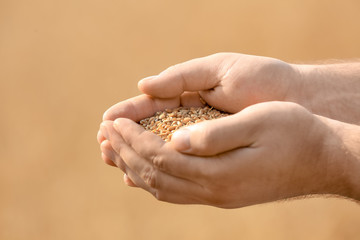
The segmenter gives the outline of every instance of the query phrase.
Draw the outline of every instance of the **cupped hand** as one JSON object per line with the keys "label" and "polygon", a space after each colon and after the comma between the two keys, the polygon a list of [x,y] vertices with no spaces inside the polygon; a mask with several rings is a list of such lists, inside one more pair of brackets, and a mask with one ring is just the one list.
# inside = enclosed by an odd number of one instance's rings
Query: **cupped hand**
{"label": "cupped hand", "polygon": [[[233,53],[219,53],[205,57],[191,60],[171,67],[156,76],[146,78],[139,82],[138,87],[145,94],[118,103],[111,107],[104,113],[103,120],[114,120],[118,118],[128,118],[134,121],[139,121],[144,118],[149,117],[161,110],[175,108],[181,106],[204,106],[204,103],[229,113],[235,113],[250,105],[261,102],[275,100],[282,101],[291,100],[294,96],[294,90],[299,90],[299,79],[298,72],[295,66],[273,58]],[[105,139],[102,132],[100,130],[97,137],[100,144]],[[113,165],[111,161],[103,156],[106,163]]]}
{"label": "cupped hand", "polygon": [[[231,113],[235,113],[252,104],[268,101],[285,101],[289,100],[295,96],[295,92],[299,91],[299,75],[296,66],[273,58],[233,53],[219,53],[204,57],[195,59],[179,64],[170,67],[158,75],[146,78],[140,81],[138,85],[139,89],[148,96],[146,100],[144,96],[142,99],[133,99],[116,104],[106,111],[103,118],[105,120],[113,120],[119,117],[126,117],[132,119],[138,119],[143,116],[147,117],[156,110],[162,110],[166,108],[176,107],[183,104],[189,106],[193,105],[197,106],[201,105],[200,97],[208,104],[220,110]],[[141,105],[141,108],[135,109],[131,105]],[[138,104],[140,100],[144,103]],[[145,114],[140,112],[145,110]]]}
{"label": "cupped hand", "polygon": [[274,58],[233,53],[218,53],[206,57],[194,59],[189,61],[172,66],[161,73],[157,76],[146,78],[139,82],[138,87],[144,93],[157,98],[171,98],[181,96],[182,93],[187,91],[196,92],[210,105],[218,109],[231,113],[235,113],[250,105],[267,101],[287,101],[293,99],[299,90],[300,82],[300,76],[296,65],[292,65]]}
{"label": "cupped hand", "polygon": [[328,120],[312,114],[299,105],[287,102],[268,102],[253,105],[231,116],[220,119],[203,122],[182,130],[173,136],[174,140],[168,143],[164,142],[161,138],[147,131],[130,119],[122,118],[113,121],[106,121],[101,125],[106,139],[103,143],[103,154],[126,173],[126,181],[128,185],[140,187],[151,193],[159,200],[175,203],[190,203],[205,204],[225,208],[234,208],[310,194],[325,193],[334,193],[332,188],[339,179],[332,175],[332,168],[335,164],[323,157],[324,151],[324,141],[333,132],[329,129]]}

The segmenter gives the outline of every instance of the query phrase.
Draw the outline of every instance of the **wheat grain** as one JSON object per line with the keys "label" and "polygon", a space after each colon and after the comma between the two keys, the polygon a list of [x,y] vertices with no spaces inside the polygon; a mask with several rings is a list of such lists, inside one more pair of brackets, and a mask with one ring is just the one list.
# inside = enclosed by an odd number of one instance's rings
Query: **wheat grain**
{"label": "wheat grain", "polygon": [[146,130],[150,131],[159,136],[166,141],[170,141],[173,133],[182,127],[187,126],[204,121],[209,120],[221,118],[230,115],[227,113],[221,112],[213,108],[207,106],[205,107],[199,107],[197,108],[193,107],[189,108],[185,107],[180,107],[173,109],[166,109],[162,111],[157,112],[154,116],[141,120],[140,123]]}

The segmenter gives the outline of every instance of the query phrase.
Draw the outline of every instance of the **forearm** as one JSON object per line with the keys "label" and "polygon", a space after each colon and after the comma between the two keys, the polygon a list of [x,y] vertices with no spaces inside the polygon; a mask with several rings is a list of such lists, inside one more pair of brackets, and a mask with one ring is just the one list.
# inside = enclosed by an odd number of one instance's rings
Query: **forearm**
{"label": "forearm", "polygon": [[355,62],[353,63],[344,63],[321,65],[294,65],[299,71],[299,82],[294,92],[292,100],[304,106],[314,113],[348,123],[360,124],[360,62]]}
{"label": "forearm", "polygon": [[343,138],[346,151],[346,156],[348,157],[349,165],[349,182],[350,186],[349,190],[349,197],[351,197],[359,201],[360,201],[360,127],[357,127],[355,131],[354,127],[349,127],[344,133]]}
{"label": "forearm", "polygon": [[336,194],[351,198],[360,201],[360,126],[345,123],[320,117],[329,128],[328,134],[324,141],[324,150],[322,156],[326,163],[328,188],[330,192]]}

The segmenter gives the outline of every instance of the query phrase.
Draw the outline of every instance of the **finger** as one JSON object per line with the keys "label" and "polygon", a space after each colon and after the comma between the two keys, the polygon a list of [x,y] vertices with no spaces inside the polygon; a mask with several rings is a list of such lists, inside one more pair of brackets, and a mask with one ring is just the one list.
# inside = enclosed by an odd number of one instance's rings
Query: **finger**
{"label": "finger", "polygon": [[[140,186],[154,195],[158,200],[175,203],[199,203],[202,199],[206,199],[208,194],[201,185],[188,180],[172,176],[161,171],[152,165],[142,157],[135,153],[131,147],[127,145],[123,145],[119,151],[120,156],[128,167],[135,175],[140,177],[142,180],[148,187]],[[128,186],[133,186],[132,180],[126,174],[123,179]]]}
{"label": "finger", "polygon": [[112,166],[117,167],[115,163],[114,165],[114,162],[103,153],[101,153],[101,156],[104,162],[109,165]]}
{"label": "finger", "polygon": [[[215,161],[209,161],[206,159],[195,156],[187,155],[181,153],[172,148],[171,144],[165,142],[158,136],[146,130],[141,126],[128,119],[120,118],[114,121],[114,128],[122,137],[127,144],[140,156],[148,162],[146,166],[152,166],[171,175],[194,181],[206,178],[207,174],[206,169],[216,163]],[[133,166],[133,168],[140,168],[136,171],[141,171],[143,162],[137,166]]]}
{"label": "finger", "polygon": [[150,183],[152,188],[155,189],[155,196],[158,200],[168,202],[180,204],[184,204],[205,203],[205,200],[209,198],[209,193],[200,185],[196,183],[183,179],[169,175],[160,171],[154,171],[152,175]]}
{"label": "finger", "polygon": [[205,198],[201,196],[206,195],[203,187],[198,184],[188,180],[172,176],[160,170],[153,166],[147,161],[143,158],[136,154],[133,149],[129,146],[125,147],[122,147],[120,154],[122,158],[133,172],[142,179],[143,182],[147,184],[148,187],[143,189],[151,192],[158,200],[176,203],[195,203],[196,199],[200,199]]}
{"label": "finger", "polygon": [[219,79],[219,68],[215,54],[206,57],[194,59],[183,63],[172,66],[161,73],[157,76],[143,79],[138,83],[138,87],[142,92],[155,97],[164,98],[172,98],[181,95],[185,91],[199,91],[211,89],[217,86]]}
{"label": "finger", "polygon": [[108,164],[112,166],[116,166],[120,168],[123,172],[126,172],[126,166],[113,149],[110,142],[108,140],[104,140],[101,144],[100,146],[104,161]]}
{"label": "finger", "polygon": [[174,133],[171,140],[171,143],[175,149],[182,152],[202,156],[210,156],[222,153],[240,147],[247,147],[251,145],[255,142],[255,137],[254,133],[260,131],[257,127],[264,118],[258,114],[254,114],[250,111],[245,111],[230,116],[214,120],[202,122],[179,130]]}
{"label": "finger", "polygon": [[[102,133],[105,139],[100,145],[100,148],[103,154],[109,159],[124,172],[126,173],[126,165],[117,153],[116,150],[115,152],[110,141],[110,135],[107,129],[107,125],[112,125],[112,122],[110,121],[105,121],[107,122],[103,122],[100,126],[100,130]],[[118,145],[120,145],[121,140],[118,141],[120,142],[117,142]]]}
{"label": "finger", "polygon": [[[118,158],[120,157],[115,155],[117,154],[114,154],[113,150],[108,140],[106,140],[101,144],[102,148],[102,156],[105,162],[110,165],[112,166],[119,167],[124,173],[124,182],[129,186],[133,187],[137,187],[137,186],[130,178],[126,173],[127,172],[132,175],[133,175],[133,178],[136,178],[132,172],[121,159]],[[116,162],[117,164],[114,163]],[[126,175],[126,180],[125,178]]]}
{"label": "finger", "polygon": [[184,92],[180,97],[180,105],[184,107],[203,107],[207,104],[206,103],[202,98],[198,92]]}
{"label": "finger", "polygon": [[[120,155],[126,163],[149,187],[148,189],[155,190],[151,193],[159,200],[177,203],[193,203],[214,204],[214,198],[219,194],[207,188],[224,180],[228,172],[233,171],[230,176],[238,176],[237,172],[243,173],[238,168],[234,169],[230,166],[235,166],[239,159],[244,159],[251,160],[254,152],[252,148],[241,148],[236,151],[230,151],[218,156],[210,157],[199,157],[180,153],[172,148],[171,143],[166,143],[159,137],[149,132],[145,131],[142,127],[130,120],[121,118],[114,121],[114,129],[119,132],[128,146],[122,146]],[[236,162],[229,165],[226,159],[232,159]],[[236,157],[225,157],[229,154],[235,154],[232,152],[236,152]]]}
{"label": "finger", "polygon": [[104,121],[109,120],[114,120],[117,118],[128,118],[136,122],[153,115],[158,111],[163,110],[167,108],[171,109],[180,106],[180,98],[162,99],[156,98],[146,95],[142,95],[120,102],[116,104],[111,107],[104,113],[103,118]]}
{"label": "finger", "polygon": [[111,148],[115,151],[106,153],[112,158],[116,158],[114,159],[116,160],[112,159],[112,160],[123,172],[127,174],[127,175],[135,185],[141,187],[150,192],[154,194],[154,190],[149,188],[147,184],[146,185],[139,176],[130,168],[127,165],[123,160],[121,156],[118,152],[120,152],[120,149],[126,147],[126,145],[119,134],[114,134],[115,131],[110,131],[113,125],[111,121],[106,121],[102,123],[100,127],[102,132],[104,132],[104,136],[108,139],[107,140],[103,142],[102,147],[106,147],[107,148],[103,151],[107,151],[109,147],[105,146],[109,143],[111,144]]}
{"label": "finger", "polygon": [[127,168],[126,175],[127,177],[126,181],[124,181],[126,185],[133,187],[138,187],[142,188],[147,191],[153,194],[155,194],[155,190],[151,189],[143,182],[141,178],[137,175],[129,168]]}
{"label": "finger", "polygon": [[102,134],[100,130],[99,130],[97,134],[97,140],[100,145],[102,141],[106,139],[105,138]]}
{"label": "finger", "polygon": [[[143,169],[145,168],[149,170],[152,168],[151,162],[146,160],[129,146],[128,146],[127,142],[124,142],[123,137],[114,129],[113,125],[105,124],[107,133],[110,140],[111,138],[111,145],[117,155],[118,155],[123,159],[127,166],[128,166],[138,175],[143,179],[147,179],[147,173],[143,173]],[[153,139],[153,144],[146,144],[146,138],[141,141],[141,145],[144,145],[146,150],[144,151],[148,151],[154,147],[161,147],[165,142],[159,137],[149,132],[143,130],[143,134],[147,134],[154,135],[156,139]],[[146,174],[144,175],[139,175],[141,174]]]}
{"label": "finger", "polygon": [[[124,101],[116,104],[110,108],[105,112],[103,117],[104,121],[107,120],[114,120],[117,118],[128,118],[133,120],[137,122],[145,118],[149,117],[153,115],[158,111],[175,108],[180,106],[191,107],[198,107],[205,106],[204,102],[200,97],[199,93],[195,92],[185,92],[179,98],[165,99],[154,98],[150,96],[146,95],[141,95]],[[98,132],[98,141],[103,140],[103,136]]]}
{"label": "finger", "polygon": [[128,175],[125,173],[123,177],[124,183],[129,186],[132,187],[137,187],[139,186],[135,185]]}

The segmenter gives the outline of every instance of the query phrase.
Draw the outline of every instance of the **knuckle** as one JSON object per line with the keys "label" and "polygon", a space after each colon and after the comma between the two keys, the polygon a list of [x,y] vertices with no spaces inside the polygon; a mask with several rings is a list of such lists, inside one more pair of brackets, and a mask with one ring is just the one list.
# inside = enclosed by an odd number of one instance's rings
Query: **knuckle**
{"label": "knuckle", "polygon": [[179,64],[175,64],[175,65],[170,66],[166,69],[165,70],[163,73],[166,74],[171,73],[175,71],[177,70],[175,69],[177,69]]}
{"label": "knuckle", "polygon": [[165,159],[164,155],[159,154],[155,154],[157,155],[152,156],[151,161],[154,167],[158,169],[164,169],[164,165]]}
{"label": "knuckle", "polygon": [[154,168],[151,166],[147,166],[144,170],[143,175],[142,177],[144,181],[149,187],[153,188],[157,188],[158,171]]}
{"label": "knuckle", "polygon": [[182,68],[183,64],[182,63],[178,63],[178,64],[173,65],[167,68],[165,71],[167,74],[172,74],[177,75],[180,79],[184,80],[185,78],[185,77],[183,73]]}

